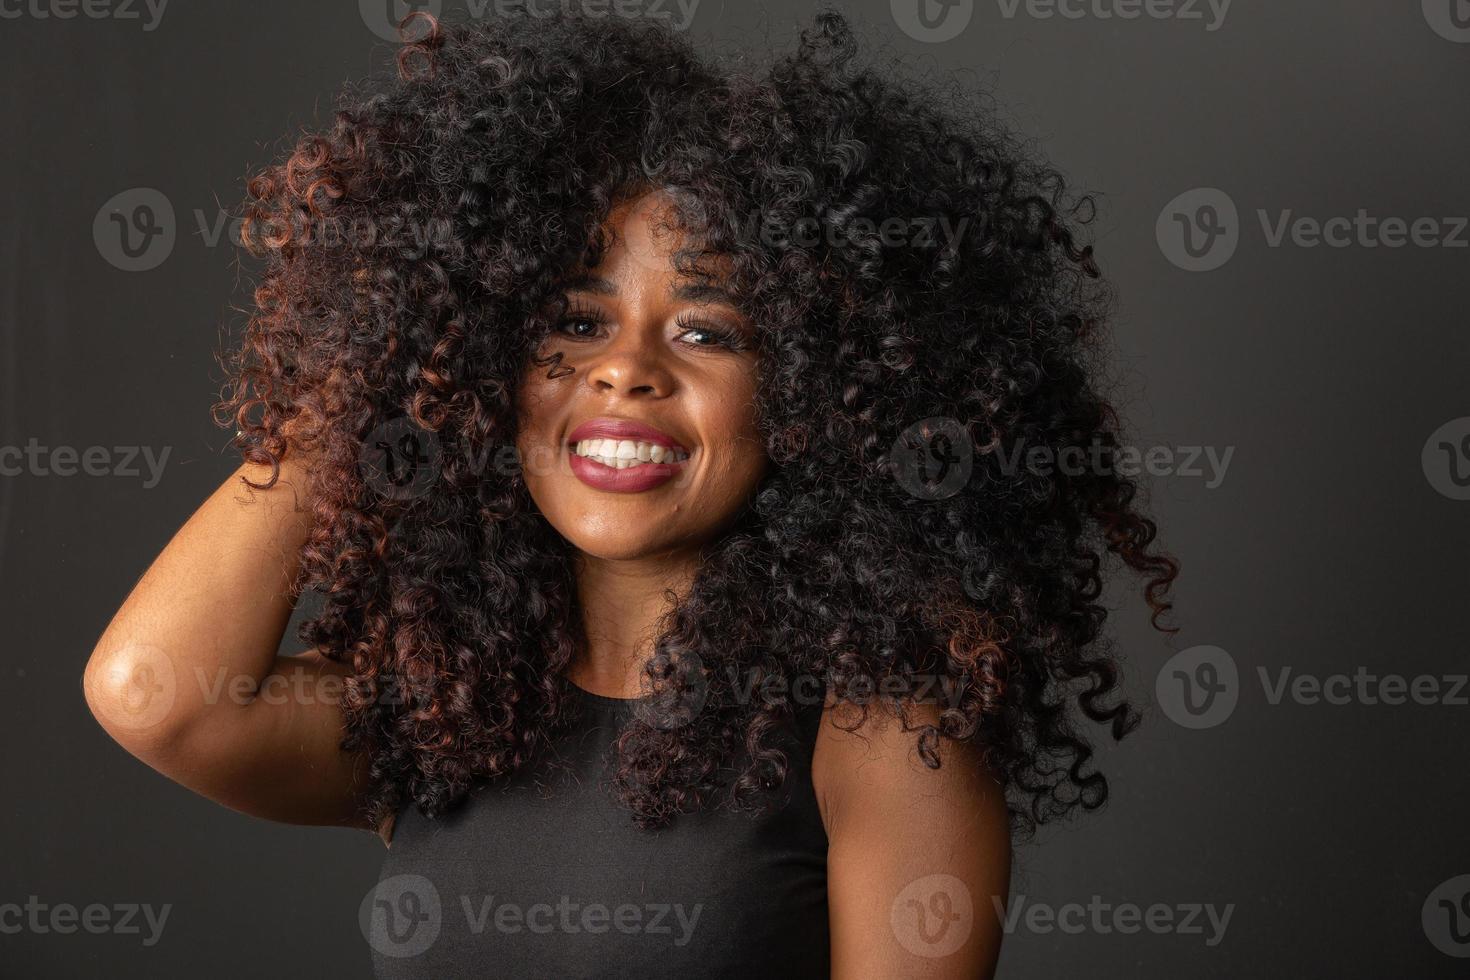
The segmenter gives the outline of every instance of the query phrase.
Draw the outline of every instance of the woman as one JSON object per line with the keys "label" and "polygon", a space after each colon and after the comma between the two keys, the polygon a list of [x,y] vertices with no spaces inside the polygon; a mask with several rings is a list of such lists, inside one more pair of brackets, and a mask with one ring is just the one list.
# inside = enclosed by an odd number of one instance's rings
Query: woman
{"label": "woman", "polygon": [[[390,845],[380,884],[361,909],[381,977],[747,974],[852,977],[989,976],[998,955],[1012,835],[1107,798],[1079,714],[1121,737],[1135,722],[1099,640],[1101,574],[1109,552],[1143,575],[1157,624],[1176,566],[1150,549],[1154,526],[1133,507],[1134,486],[1106,465],[1119,434],[1091,367],[1106,301],[1090,251],[1073,240],[1089,209],[963,97],[858,67],[845,21],[830,12],[765,74],[712,68],[667,32],[612,20],[520,19],[451,26],[421,17],[398,55],[398,78],[345,94],[333,125],[252,180],[242,238],[266,262],[222,414],[245,461],[171,540],[100,638],[84,678],[91,709],[122,746],[172,779],[232,808],[272,820],[373,829]],[[297,596],[317,592],[323,608],[302,627],[306,653],[275,655]]]}

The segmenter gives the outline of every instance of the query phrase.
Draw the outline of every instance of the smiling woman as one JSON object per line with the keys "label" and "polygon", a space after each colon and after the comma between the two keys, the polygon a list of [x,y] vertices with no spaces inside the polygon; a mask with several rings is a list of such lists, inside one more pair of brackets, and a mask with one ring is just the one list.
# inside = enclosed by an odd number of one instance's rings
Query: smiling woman
{"label": "smiling woman", "polygon": [[[714,68],[668,32],[609,20],[511,18],[457,26],[411,17],[396,78],[344,94],[333,125],[252,180],[242,239],[266,261],[222,415],[246,461],[165,548],[98,642],[85,682],[93,713],[127,749],[184,785],[247,814],[375,830],[391,847],[361,917],[381,976],[979,976],[995,967],[1013,832],[1106,801],[1083,719],[1121,737],[1134,723],[1101,637],[1100,588],[1109,556],[1143,575],[1156,623],[1175,572],[1111,460],[1118,421],[1094,385],[1105,299],[1091,251],[1074,238],[1090,209],[966,99],[858,65],[847,23],[830,12],[765,74]],[[309,587],[323,596],[300,656],[276,656],[296,596]],[[1101,446],[1098,467],[1004,471],[1020,448],[1064,453]],[[381,447],[403,452],[413,476],[386,492],[362,461]],[[242,677],[247,695],[225,704],[183,678]],[[341,698],[260,696],[287,681],[294,692],[341,686]],[[495,447],[513,447],[518,466],[484,468]],[[372,235],[315,235],[324,226],[374,229]]]}

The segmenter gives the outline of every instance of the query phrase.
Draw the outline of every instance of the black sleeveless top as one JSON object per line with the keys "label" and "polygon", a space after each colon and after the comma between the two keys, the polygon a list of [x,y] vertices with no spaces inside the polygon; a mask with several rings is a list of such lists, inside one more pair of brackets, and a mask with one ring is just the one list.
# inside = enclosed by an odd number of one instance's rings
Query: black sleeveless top
{"label": "black sleeveless top", "polygon": [[607,789],[614,741],[620,725],[632,717],[637,701],[601,697],[574,688],[581,705],[577,721],[556,747],[557,764],[532,766],[507,784],[480,787],[438,821],[428,820],[411,804],[399,812],[378,884],[361,905],[360,918],[379,980],[426,980],[603,977],[663,978],[748,977],[826,978],[830,971],[826,877],[827,840],[811,781],[811,757],[821,713],[821,703],[797,708],[795,724],[781,734],[789,770],[774,809],[757,814],[718,808],[679,816],[665,829],[641,831]]}

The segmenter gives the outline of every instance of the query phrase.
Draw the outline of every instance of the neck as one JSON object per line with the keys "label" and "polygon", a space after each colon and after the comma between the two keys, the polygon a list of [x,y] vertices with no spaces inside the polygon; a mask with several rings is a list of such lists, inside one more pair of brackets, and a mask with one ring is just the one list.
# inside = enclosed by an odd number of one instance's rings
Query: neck
{"label": "neck", "polygon": [[569,679],[584,690],[609,697],[638,697],[641,693],[641,666],[650,655],[660,620],[674,605],[667,593],[670,589],[678,598],[686,595],[698,567],[698,556],[683,551],[632,559],[605,559],[579,553],[574,561],[578,599],[582,612],[586,643],[566,672]]}

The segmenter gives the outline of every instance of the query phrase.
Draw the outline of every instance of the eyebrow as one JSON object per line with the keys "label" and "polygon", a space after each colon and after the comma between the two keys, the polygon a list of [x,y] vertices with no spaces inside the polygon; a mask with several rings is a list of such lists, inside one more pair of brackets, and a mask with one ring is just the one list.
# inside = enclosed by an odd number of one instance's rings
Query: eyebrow
{"label": "eyebrow", "polygon": [[[722,287],[705,281],[687,280],[676,287],[672,292],[673,298],[685,301],[704,304],[719,303],[738,309],[738,305],[730,292]],[[581,291],[603,296],[617,295],[617,288],[608,280],[599,276],[584,274],[569,279],[562,285],[565,291]]]}

